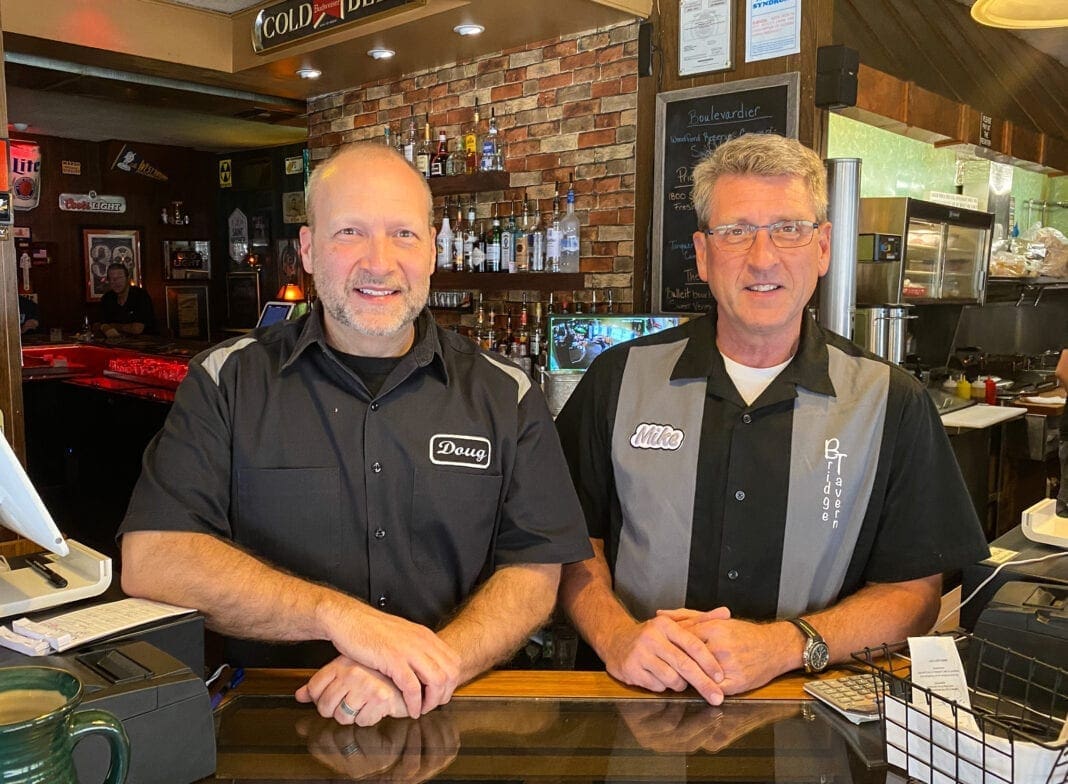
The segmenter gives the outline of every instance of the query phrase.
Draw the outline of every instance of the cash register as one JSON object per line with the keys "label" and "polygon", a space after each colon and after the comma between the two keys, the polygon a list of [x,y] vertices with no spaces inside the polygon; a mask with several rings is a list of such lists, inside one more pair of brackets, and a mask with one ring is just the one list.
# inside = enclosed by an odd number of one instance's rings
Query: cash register
{"label": "cash register", "polygon": [[[212,774],[215,769],[215,741],[213,716],[203,674],[203,618],[194,613],[50,655],[33,646],[28,654],[0,646],[0,667],[34,665],[57,667],[77,675],[84,687],[82,706],[107,710],[121,720],[132,745],[128,784],[178,784],[196,781]],[[0,524],[48,551],[0,562],[0,633],[15,636],[14,627],[29,623],[42,623],[71,608],[99,602],[112,583],[111,560],[88,547],[63,537],[5,438],[0,433]],[[91,735],[75,746],[74,761],[80,781],[103,781],[111,760],[105,740]],[[171,652],[200,663],[195,670]],[[169,652],[147,641],[160,642]]]}

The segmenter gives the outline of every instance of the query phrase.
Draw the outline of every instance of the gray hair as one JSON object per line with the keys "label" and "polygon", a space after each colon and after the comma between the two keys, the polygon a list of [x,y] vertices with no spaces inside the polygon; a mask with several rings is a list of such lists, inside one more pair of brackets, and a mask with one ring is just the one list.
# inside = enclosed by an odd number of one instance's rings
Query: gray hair
{"label": "gray hair", "polygon": [[401,154],[395,150],[380,143],[358,142],[341,147],[329,157],[316,166],[310,175],[306,190],[306,223],[310,228],[314,228],[316,195],[320,181],[335,166],[340,159],[355,156],[358,160],[367,162],[388,160],[392,159],[408,165],[421,184],[426,196],[428,220],[432,227],[434,223],[433,196],[428,183],[413,165]]}
{"label": "gray hair", "polygon": [[723,143],[698,163],[692,174],[693,187],[691,198],[697,215],[699,228],[707,228],[711,219],[713,190],[717,180],[723,175],[746,175],[768,177],[799,177],[807,187],[818,222],[824,222],[827,217],[828,204],[826,170],[822,159],[813,151],[796,140],[773,134],[748,133]]}

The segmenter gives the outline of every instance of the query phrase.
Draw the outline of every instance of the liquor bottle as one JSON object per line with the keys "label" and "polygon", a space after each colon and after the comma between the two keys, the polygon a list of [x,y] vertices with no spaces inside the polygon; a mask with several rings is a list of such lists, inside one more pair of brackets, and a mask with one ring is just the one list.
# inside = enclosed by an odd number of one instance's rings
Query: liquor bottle
{"label": "liquor bottle", "polygon": [[437,254],[436,265],[438,269],[449,269],[453,268],[453,248],[454,234],[450,226],[449,207],[447,198],[444,207],[441,227],[437,234],[436,241]]}
{"label": "liquor bottle", "polygon": [[450,142],[450,150],[446,165],[446,176],[455,176],[464,174],[466,165],[466,156],[464,146],[463,136],[459,135]]}
{"label": "liquor bottle", "polygon": [[505,272],[512,273],[516,272],[516,267],[514,241],[516,230],[516,225],[514,215],[513,202],[507,202],[509,209],[509,214],[506,223],[502,228],[501,241],[501,270]]}
{"label": "liquor bottle", "polygon": [[388,124],[383,127],[383,134],[382,139],[384,146],[392,148],[393,146],[392,131]]}
{"label": "liquor bottle", "polygon": [[430,160],[430,177],[442,177],[446,175],[446,167],[449,156],[446,133],[443,128],[439,130],[437,147]]}
{"label": "liquor bottle", "polygon": [[592,314],[596,314],[600,312],[597,300],[597,289],[590,289],[590,299],[589,312]]}
{"label": "liquor bottle", "polygon": [[516,224],[513,238],[515,262],[515,270],[518,272],[525,272],[530,269],[529,262],[529,250],[527,228],[529,217],[525,198],[522,202],[522,214],[520,219]]}
{"label": "liquor bottle", "polygon": [[485,268],[487,272],[501,272],[502,245],[502,230],[497,210],[497,205],[495,202],[493,210],[492,224],[490,230],[486,236],[486,266]]}
{"label": "liquor bottle", "polygon": [[471,263],[472,271],[477,273],[486,271],[486,256],[485,233],[484,222],[480,220],[477,231],[472,230],[471,235],[472,248],[471,253]]}
{"label": "liquor bottle", "polygon": [[475,204],[473,200],[468,206],[467,215],[465,224],[464,245],[464,270],[469,272],[482,271],[474,268],[474,260],[473,256],[477,240],[475,218]]}
{"label": "liquor bottle", "polygon": [[530,337],[528,308],[525,295],[524,297],[519,315],[518,327],[514,334],[512,354],[513,358],[520,358],[529,357],[530,345]]}
{"label": "liquor bottle", "polygon": [[614,312],[613,307],[612,290],[609,288],[604,290],[603,297],[602,312],[606,314],[611,314]]}
{"label": "liquor bottle", "polygon": [[417,133],[414,108],[413,104],[407,126],[407,132],[403,144],[403,153],[405,158],[411,163],[415,164],[415,158],[417,142]]}
{"label": "liquor bottle", "polygon": [[480,294],[476,311],[476,315],[474,332],[472,338],[476,346],[481,346],[483,334],[485,330],[485,315],[482,295]]}
{"label": "liquor bottle", "polygon": [[465,173],[469,174],[478,171],[480,148],[479,128],[480,124],[480,116],[479,112],[478,99],[476,98],[474,104],[473,120],[465,129],[463,134],[465,155]]}
{"label": "liquor bottle", "polygon": [[[530,347],[529,351],[533,364],[538,368],[545,368],[547,360],[546,335],[542,317],[542,303],[539,301],[534,303],[533,323],[530,328]],[[534,377],[537,378],[537,372]]]}
{"label": "liquor bottle", "polygon": [[433,149],[430,137],[430,125],[428,121],[424,127],[424,136],[418,147],[415,158],[415,164],[417,169],[426,180],[431,176],[431,161],[433,153]]}
{"label": "liquor bottle", "polygon": [[540,224],[536,201],[527,228],[528,241],[529,269],[533,272],[545,272],[545,234]]}
{"label": "liquor bottle", "polygon": [[480,338],[480,347],[485,350],[492,351],[496,341],[496,330],[495,325],[496,317],[494,309],[491,307],[488,314],[488,320],[484,328]]}
{"label": "liquor bottle", "polygon": [[481,156],[479,167],[481,171],[500,171],[499,141],[497,125],[495,115],[495,110],[491,108],[488,130],[482,140],[481,149]]}
{"label": "liquor bottle", "polygon": [[546,218],[545,241],[545,269],[549,272],[560,272],[561,248],[561,237],[559,189],[558,182],[555,186],[552,213]]}
{"label": "liquor bottle", "polygon": [[575,196],[572,177],[567,194],[567,212],[560,221],[561,239],[560,272],[580,272],[580,224],[579,219],[574,210]]}
{"label": "liquor bottle", "polygon": [[584,313],[584,304],[579,298],[578,291],[572,291],[572,307],[573,313],[578,314]]}
{"label": "liquor bottle", "polygon": [[495,349],[500,354],[504,356],[511,356],[512,348],[514,337],[512,318],[512,312],[507,308],[505,325],[504,329],[499,333]]}
{"label": "liquor bottle", "polygon": [[452,246],[452,269],[457,272],[463,272],[465,269],[465,259],[464,255],[465,245],[465,229],[462,218],[462,209],[457,199],[456,214],[456,227],[454,234]]}

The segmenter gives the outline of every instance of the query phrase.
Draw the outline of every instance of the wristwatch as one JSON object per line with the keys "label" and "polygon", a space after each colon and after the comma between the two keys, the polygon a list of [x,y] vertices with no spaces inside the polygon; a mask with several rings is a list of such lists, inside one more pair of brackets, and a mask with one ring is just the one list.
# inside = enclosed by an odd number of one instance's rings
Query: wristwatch
{"label": "wristwatch", "polygon": [[816,673],[824,671],[829,663],[829,649],[824,639],[809,622],[801,618],[791,618],[787,620],[798,628],[806,636],[806,641],[802,656],[802,662],[806,673]]}

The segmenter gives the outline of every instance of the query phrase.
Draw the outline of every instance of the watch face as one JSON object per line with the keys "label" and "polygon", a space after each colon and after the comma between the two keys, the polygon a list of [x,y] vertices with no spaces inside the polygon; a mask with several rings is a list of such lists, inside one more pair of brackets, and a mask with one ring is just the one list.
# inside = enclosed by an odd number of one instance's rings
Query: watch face
{"label": "watch face", "polygon": [[808,660],[809,668],[815,672],[821,672],[828,666],[829,660],[829,651],[826,643],[813,641],[808,651]]}

